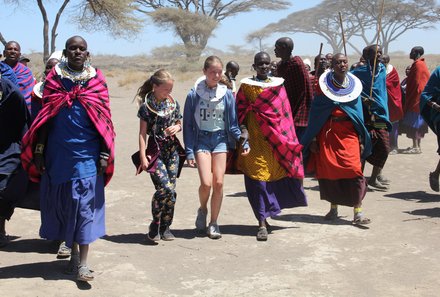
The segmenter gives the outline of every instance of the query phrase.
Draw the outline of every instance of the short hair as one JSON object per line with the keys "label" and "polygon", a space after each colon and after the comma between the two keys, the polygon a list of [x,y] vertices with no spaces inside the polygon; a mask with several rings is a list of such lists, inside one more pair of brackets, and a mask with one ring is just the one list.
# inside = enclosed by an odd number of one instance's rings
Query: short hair
{"label": "short hair", "polygon": [[226,65],[226,69],[233,68],[240,70],[238,69],[240,68],[238,63],[234,61],[229,61]]}
{"label": "short hair", "polygon": [[421,46],[416,46],[412,48],[412,51],[415,51],[420,54],[421,57],[424,53],[424,48]]}

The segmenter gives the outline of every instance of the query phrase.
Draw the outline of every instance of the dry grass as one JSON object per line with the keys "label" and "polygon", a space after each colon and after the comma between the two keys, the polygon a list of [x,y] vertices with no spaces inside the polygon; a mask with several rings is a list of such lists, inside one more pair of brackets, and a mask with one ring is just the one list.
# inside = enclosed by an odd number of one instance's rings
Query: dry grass
{"label": "dry grass", "polygon": [[[183,58],[178,58],[171,60],[162,60],[149,56],[141,55],[128,57],[124,57],[112,55],[99,55],[92,58],[94,65],[102,70],[107,77],[116,78],[119,87],[129,87],[133,85],[138,86],[156,71],[161,68],[165,68],[179,81],[186,81],[191,80],[202,74],[203,57],[197,62],[189,63]],[[220,57],[225,64],[231,60],[237,61],[240,66],[240,72],[237,80],[255,73],[252,69],[253,55],[224,55]],[[405,68],[412,63],[408,54],[404,54],[400,53],[390,54],[391,64],[395,66],[402,80],[405,76]],[[30,66],[36,78],[40,79],[43,68],[42,55],[37,52],[27,55],[31,60]],[[440,55],[426,55],[424,56],[430,71],[433,71],[436,67],[440,65]],[[349,56],[350,63],[358,62],[359,56]],[[313,61],[313,56],[302,56],[303,59],[308,58]]]}

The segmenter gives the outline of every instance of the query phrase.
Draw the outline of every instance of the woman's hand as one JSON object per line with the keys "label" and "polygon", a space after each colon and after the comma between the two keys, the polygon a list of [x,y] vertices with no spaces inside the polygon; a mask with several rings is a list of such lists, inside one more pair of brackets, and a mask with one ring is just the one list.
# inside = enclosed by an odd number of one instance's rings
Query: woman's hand
{"label": "woman's hand", "polygon": [[249,154],[250,150],[250,148],[245,148],[247,149],[242,149],[241,155],[243,156],[247,156]]}
{"label": "woman's hand", "polygon": [[181,129],[181,125],[179,124],[174,125],[170,126],[164,130],[166,136],[171,136],[177,134]]}
{"label": "woman's hand", "polygon": [[148,155],[144,158],[141,157],[141,163],[137,170],[136,175],[140,174],[142,171],[146,171],[148,167],[150,162],[149,161],[151,160],[151,156]]}
{"label": "woman's hand", "polygon": [[34,153],[34,159],[33,161],[36,167],[38,172],[41,174],[42,174],[45,172],[45,168],[46,169],[44,164],[45,164],[44,154],[42,153]]}
{"label": "woman's hand", "polygon": [[195,160],[193,159],[187,159],[187,162],[188,166],[194,168],[196,164]]}
{"label": "woman's hand", "polygon": [[100,175],[104,174],[108,166],[108,159],[102,158],[100,158],[98,165],[98,175]]}

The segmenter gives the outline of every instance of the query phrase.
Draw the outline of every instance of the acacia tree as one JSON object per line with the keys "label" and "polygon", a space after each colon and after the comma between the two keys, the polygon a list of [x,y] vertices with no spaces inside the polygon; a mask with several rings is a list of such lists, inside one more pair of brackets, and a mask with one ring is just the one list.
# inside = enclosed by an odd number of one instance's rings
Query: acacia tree
{"label": "acacia tree", "polygon": [[208,1],[200,0],[170,0],[166,1],[160,0],[138,0],[134,2],[138,5],[138,11],[149,15],[158,25],[165,29],[172,30],[183,42],[187,50],[186,55],[189,61],[193,61],[198,59],[201,53],[205,48],[209,39],[220,22],[229,17],[235,16],[240,13],[248,12],[256,9],[265,10],[279,10],[287,8],[291,1],[279,0],[238,0],[230,1],[212,0]]}
{"label": "acacia tree", "polygon": [[[141,27],[137,19],[134,15],[135,11],[135,6],[131,5],[133,1],[129,0],[83,0],[79,1],[63,0],[57,10],[49,38],[49,30],[50,26],[49,17],[47,13],[46,7],[42,0],[35,0],[40,12],[43,19],[43,60],[46,61],[51,52],[55,51],[55,47],[59,22],[67,6],[70,5],[71,9],[69,19],[81,29],[91,31],[103,30],[119,36],[124,36],[139,31]],[[13,0],[4,0],[5,4],[12,4],[18,6],[25,1]]]}
{"label": "acacia tree", "polygon": [[[410,29],[431,29],[435,23],[439,21],[440,11],[440,7],[435,0],[325,0],[315,7],[293,13],[278,22],[269,25],[274,32],[299,33],[310,33],[318,35],[325,39],[332,48],[334,52],[340,52],[343,45],[338,12],[341,12],[347,45],[360,54],[362,50],[356,46],[356,40],[361,39],[365,45],[375,43],[377,39],[377,29],[380,17],[381,19],[381,30],[379,40],[385,53],[389,50],[390,43],[394,41]],[[381,17],[381,7],[382,1],[384,1],[384,13]]]}

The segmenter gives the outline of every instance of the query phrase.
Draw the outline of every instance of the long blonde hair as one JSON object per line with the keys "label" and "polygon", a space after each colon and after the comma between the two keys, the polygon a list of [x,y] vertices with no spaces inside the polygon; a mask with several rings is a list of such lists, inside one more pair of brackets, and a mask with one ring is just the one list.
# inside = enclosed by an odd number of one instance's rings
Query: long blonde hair
{"label": "long blonde hair", "polygon": [[169,81],[174,81],[174,80],[170,73],[164,69],[159,69],[149,78],[148,78],[138,90],[135,99],[138,105],[140,106],[144,101],[146,95],[153,90],[153,84],[158,85],[160,85]]}

